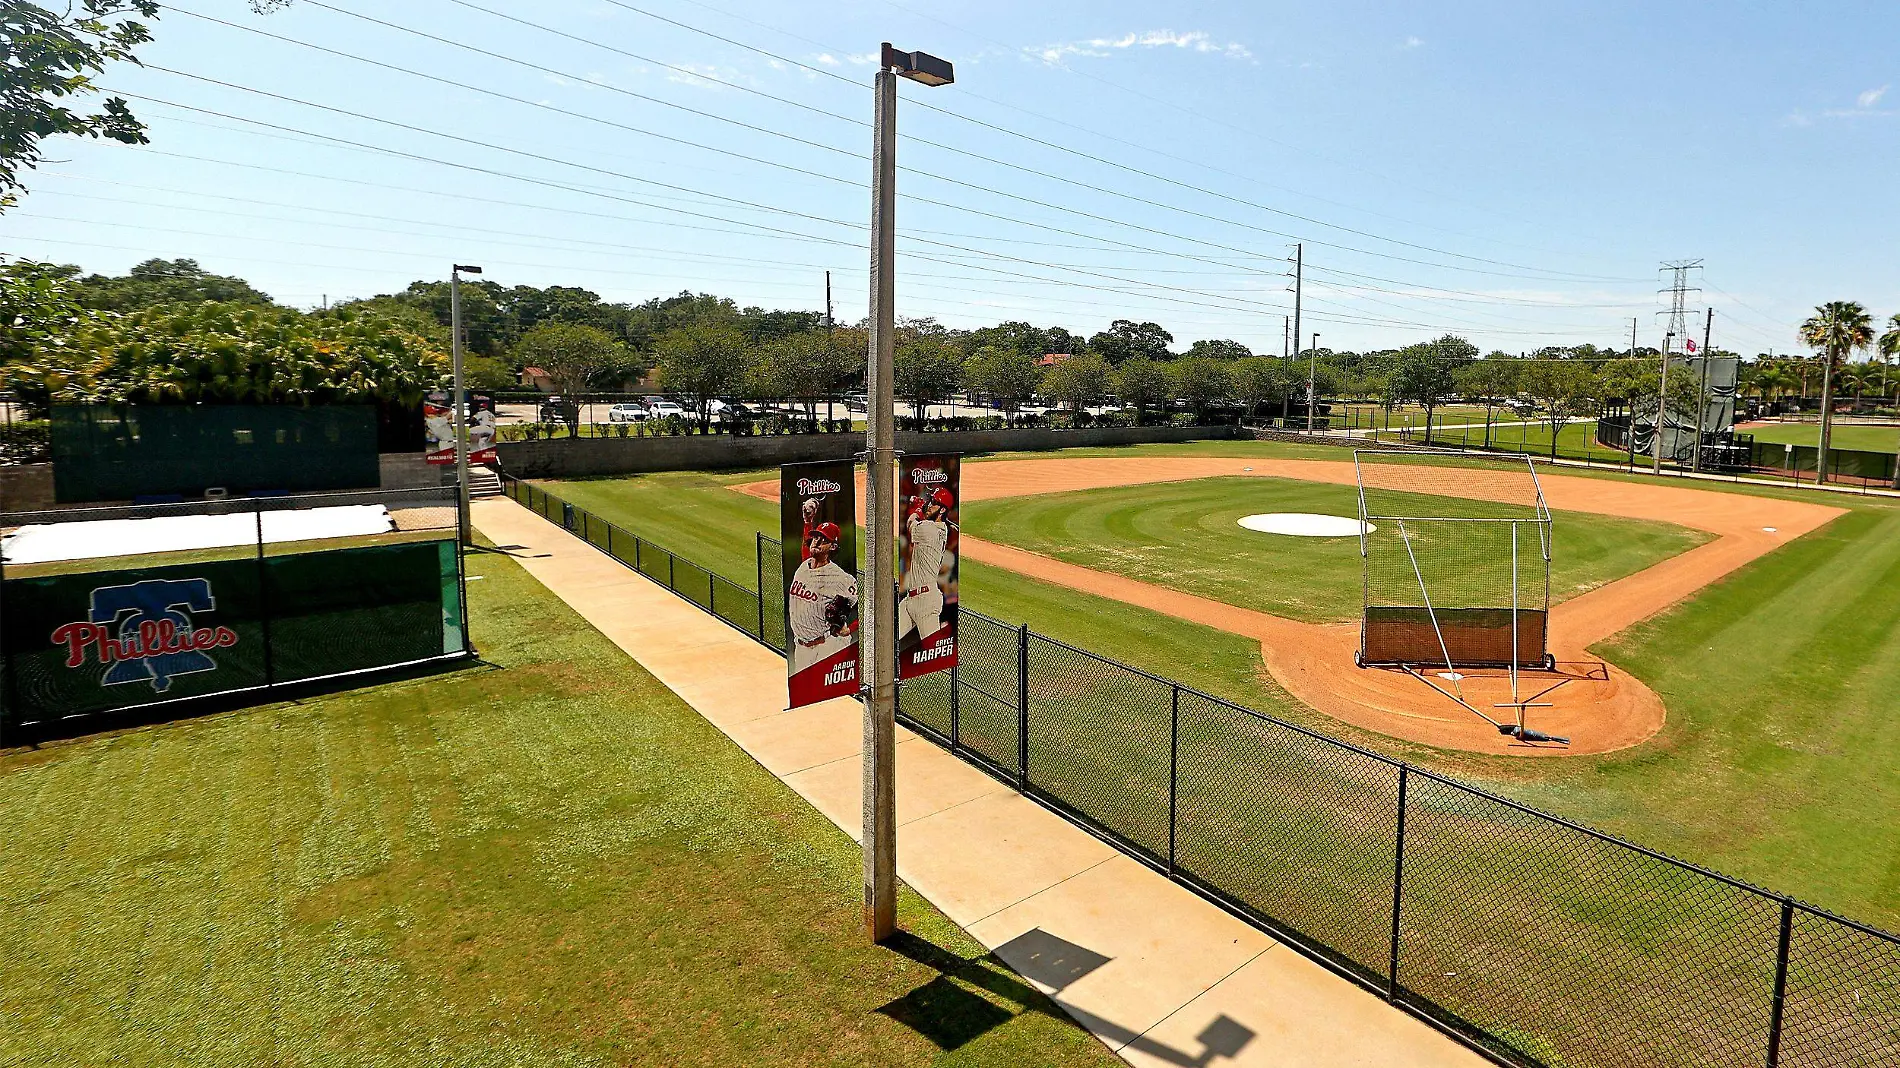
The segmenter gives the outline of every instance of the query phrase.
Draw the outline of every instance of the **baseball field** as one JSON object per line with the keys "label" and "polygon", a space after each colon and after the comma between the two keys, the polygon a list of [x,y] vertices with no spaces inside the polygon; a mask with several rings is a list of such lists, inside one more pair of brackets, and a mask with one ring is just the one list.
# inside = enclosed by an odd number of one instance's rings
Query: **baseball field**
{"label": "baseball field", "polygon": [[[1384,673],[1351,668],[1358,568],[1356,540],[1281,538],[1240,529],[1238,516],[1287,510],[1354,515],[1349,464],[1339,449],[1259,443],[1207,442],[972,460],[965,469],[963,603],[976,610],[1402,758],[1455,773],[1531,803],[1881,924],[1900,920],[1900,831],[1886,815],[1900,798],[1887,696],[1900,684],[1900,600],[1889,593],[1900,574],[1900,509],[1894,502],[1564,471],[1545,478],[1554,524],[1552,644],[1560,659],[1590,666],[1562,688],[1580,694],[1598,672],[1598,695],[1557,711],[1580,741],[1566,756],[1530,760],[1467,742],[1489,730],[1437,694],[1400,691]],[[746,585],[754,581],[756,534],[774,527],[773,505],[742,490],[766,472],[657,475],[563,483],[562,496]]]}

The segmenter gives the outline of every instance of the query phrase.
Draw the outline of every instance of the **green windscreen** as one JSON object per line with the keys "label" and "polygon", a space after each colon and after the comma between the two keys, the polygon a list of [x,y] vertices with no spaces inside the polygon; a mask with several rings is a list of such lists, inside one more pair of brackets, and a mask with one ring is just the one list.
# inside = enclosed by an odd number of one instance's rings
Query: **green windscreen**
{"label": "green windscreen", "polygon": [[130,500],[162,495],[202,496],[207,489],[220,486],[234,493],[281,491],[296,492],[372,488],[380,486],[376,410],[371,406],[207,405],[54,406],[50,426],[55,495],[60,503]]}

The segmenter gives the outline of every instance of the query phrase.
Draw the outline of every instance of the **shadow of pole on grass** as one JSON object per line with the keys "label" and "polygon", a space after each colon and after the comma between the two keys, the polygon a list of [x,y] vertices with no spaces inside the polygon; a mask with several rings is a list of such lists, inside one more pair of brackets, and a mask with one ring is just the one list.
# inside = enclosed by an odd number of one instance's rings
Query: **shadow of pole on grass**
{"label": "shadow of pole on grass", "polygon": [[[1054,999],[1018,977],[1018,973],[1053,990],[1057,994],[1112,959],[1035,927],[983,957],[966,959],[908,932],[898,931],[885,946],[940,973],[935,978],[876,1010],[927,1037],[941,1049],[954,1050],[1018,1015],[1032,1011],[1087,1030],[1117,1050],[1127,1046],[1183,1068],[1207,1068],[1218,1058],[1234,1058],[1254,1039],[1255,1033],[1223,1013],[1196,1037],[1203,1047],[1199,1054],[1190,1054]],[[1014,1012],[973,991],[972,987],[1019,1006]]]}

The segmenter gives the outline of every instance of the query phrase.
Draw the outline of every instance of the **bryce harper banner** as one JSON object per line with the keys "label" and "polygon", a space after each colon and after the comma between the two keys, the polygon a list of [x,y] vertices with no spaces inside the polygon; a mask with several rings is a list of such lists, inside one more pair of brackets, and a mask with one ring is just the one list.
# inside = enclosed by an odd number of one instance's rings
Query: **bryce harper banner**
{"label": "bryce harper banner", "polygon": [[904,514],[898,533],[899,591],[896,632],[900,679],[908,679],[955,666],[957,653],[957,590],[959,499],[959,456],[947,454],[903,457],[899,472]]}
{"label": "bryce harper banner", "polygon": [[785,590],[789,707],[794,708],[859,692],[859,633],[854,462],[847,460],[783,466],[781,470],[781,533],[783,586]]}

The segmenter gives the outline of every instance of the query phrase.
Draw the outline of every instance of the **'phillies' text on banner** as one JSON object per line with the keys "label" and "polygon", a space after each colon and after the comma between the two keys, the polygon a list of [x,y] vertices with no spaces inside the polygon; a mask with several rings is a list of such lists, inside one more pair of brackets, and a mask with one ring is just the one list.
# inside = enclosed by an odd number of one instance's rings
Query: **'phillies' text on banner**
{"label": "'phillies' text on banner", "polygon": [[957,583],[960,501],[959,456],[943,454],[904,457],[899,472],[903,514],[898,533],[899,585],[896,632],[900,679],[908,679],[955,666],[957,654]]}
{"label": "'phillies' text on banner", "polygon": [[[454,408],[448,392],[439,391],[428,394],[424,401],[425,459],[429,464],[446,465],[455,464]],[[469,462],[473,464],[492,464],[496,462],[496,411],[492,397],[471,395],[468,399]]]}
{"label": "'phillies' text on banner", "polygon": [[51,635],[52,644],[66,648],[65,668],[76,669],[93,662],[106,668],[99,681],[103,687],[147,682],[156,693],[169,690],[175,676],[215,670],[218,665],[208,652],[237,645],[238,635],[229,626],[196,626],[193,614],[215,611],[216,603],[209,580],[202,578],[147,580],[127,585],[96,588],[92,590],[87,620],[62,624]]}
{"label": "'phillies' text on banner", "polygon": [[783,587],[785,591],[789,707],[794,708],[859,692],[859,596],[857,572],[854,463],[847,460],[782,466],[781,472],[781,531]]}

